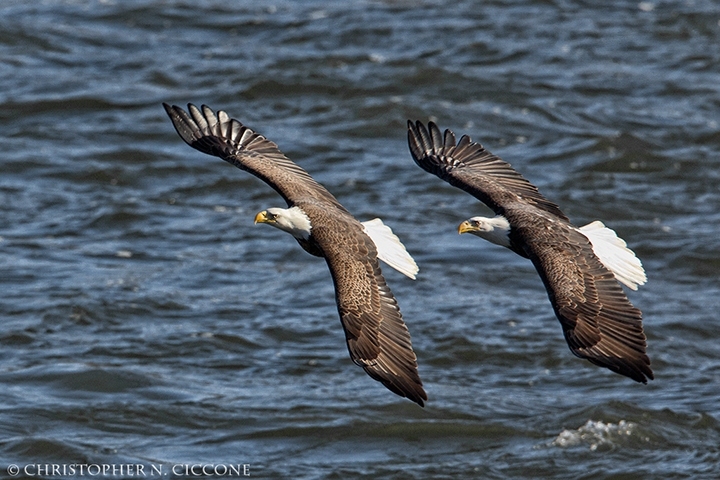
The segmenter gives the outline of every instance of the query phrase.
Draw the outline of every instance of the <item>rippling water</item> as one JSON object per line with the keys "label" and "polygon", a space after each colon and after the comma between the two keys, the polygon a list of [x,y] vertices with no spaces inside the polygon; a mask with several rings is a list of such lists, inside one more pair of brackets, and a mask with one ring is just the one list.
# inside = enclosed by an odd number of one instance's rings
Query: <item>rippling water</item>
{"label": "rippling water", "polygon": [[[662,1],[321,2],[49,1],[3,2],[0,8],[0,148],[0,359],[0,463],[19,466],[22,476],[68,478],[74,475],[37,471],[37,464],[144,465],[147,479],[161,467],[165,476],[198,476],[172,466],[246,464],[256,478],[720,478],[720,328],[720,68],[720,9],[714,0]],[[455,233],[460,220],[487,211],[476,200],[414,166],[406,146],[406,119],[436,120],[441,127],[469,134],[516,167],[580,225],[600,217],[629,243],[644,262],[650,282],[629,298],[642,310],[656,379],[645,387],[571,356],[540,281],[529,262],[487,242]],[[177,136],[159,104],[199,102],[224,110],[269,137],[336,195],[362,221],[379,215],[399,235],[422,268],[417,282],[385,269],[412,335],[430,402],[423,409],[388,392],[349,361],[325,263],[304,253],[288,235],[251,224],[256,211],[284,203],[269,187],[246,173],[188,148]]]}

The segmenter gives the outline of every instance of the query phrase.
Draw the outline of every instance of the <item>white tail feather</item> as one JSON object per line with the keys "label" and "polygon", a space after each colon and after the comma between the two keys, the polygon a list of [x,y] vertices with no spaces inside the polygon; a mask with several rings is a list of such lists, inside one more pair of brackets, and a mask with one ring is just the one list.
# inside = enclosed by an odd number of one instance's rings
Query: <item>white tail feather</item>
{"label": "white tail feather", "polygon": [[380,219],[376,218],[362,223],[365,231],[375,244],[378,251],[378,258],[388,265],[412,279],[415,279],[419,269],[416,263],[406,250],[404,246],[388,226],[384,225]]}
{"label": "white tail feather", "polygon": [[589,239],[593,247],[593,251],[605,266],[612,271],[618,281],[624,284],[633,290],[637,290],[638,286],[646,283],[647,278],[641,262],[627,246],[626,242],[617,236],[616,232],[606,226],[600,221],[595,221],[578,229]]}

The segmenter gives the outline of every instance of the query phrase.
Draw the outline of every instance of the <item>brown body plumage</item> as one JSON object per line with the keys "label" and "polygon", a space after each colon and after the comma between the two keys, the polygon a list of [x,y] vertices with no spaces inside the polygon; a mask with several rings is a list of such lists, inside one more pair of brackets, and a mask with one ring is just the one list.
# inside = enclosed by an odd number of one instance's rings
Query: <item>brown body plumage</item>
{"label": "brown body plumage", "polygon": [[641,312],[631,304],[614,275],[597,256],[588,237],[570,223],[558,206],[544,198],[535,187],[508,164],[465,135],[457,142],[454,134],[448,129],[443,135],[432,121],[427,128],[420,122],[408,123],[408,137],[411,154],[420,167],[476,197],[509,223],[508,242],[505,246],[532,261],[542,279],[571,351],[577,356],[643,383],[654,378],[646,351],[646,339],[643,329]]}
{"label": "brown body plumage", "polygon": [[[364,369],[366,373],[400,396],[406,397],[422,406],[427,397],[418,374],[416,357],[411,344],[410,336],[395,299],[385,281],[378,262],[376,245],[365,232],[362,224],[347,211],[328,190],[314,180],[308,173],[282,154],[277,145],[220,111],[216,114],[205,105],[200,109],[188,104],[189,114],[179,107],[163,104],[179,135],[192,147],[202,152],[217,156],[263,180],[280,194],[291,208],[298,208],[309,220],[312,229],[307,237],[298,234],[296,238],[302,247],[311,254],[325,258],[334,282],[338,309],[352,360]],[[271,214],[262,211],[263,223],[270,223]]]}

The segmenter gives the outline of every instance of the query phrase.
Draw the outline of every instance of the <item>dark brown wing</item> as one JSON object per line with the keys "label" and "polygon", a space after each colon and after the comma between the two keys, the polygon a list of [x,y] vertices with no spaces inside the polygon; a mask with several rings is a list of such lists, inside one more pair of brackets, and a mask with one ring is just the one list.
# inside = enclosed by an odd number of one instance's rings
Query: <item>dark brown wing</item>
{"label": "dark brown wing", "polygon": [[612,273],[600,261],[594,253],[587,238],[568,224],[531,213],[526,214],[510,211],[511,223],[522,225],[511,234],[517,237],[515,241],[521,243],[543,281],[556,314],[561,323],[566,340],[572,352],[577,356],[643,383],[654,378],[646,351],[646,337],[643,331],[641,311],[632,305]]}
{"label": "dark brown wing", "polygon": [[311,199],[326,201],[344,210],[342,206],[328,190],[316,181],[303,169],[289,159],[281,152],[276,144],[245,126],[237,120],[229,118],[223,110],[216,114],[208,107],[204,105],[200,109],[188,103],[188,112],[177,106],[172,106],[162,103],[178,133],[188,145],[204,153],[219,157],[243,170],[247,171],[264,181],[274,189],[291,205],[303,200]]}
{"label": "dark brown wing", "polygon": [[478,143],[472,142],[469,136],[463,135],[457,143],[454,133],[448,129],[442,135],[436,124],[432,122],[428,123],[429,131],[419,120],[414,124],[408,120],[408,143],[413,158],[420,167],[453,185],[471,194],[491,208],[497,214],[504,214],[504,204],[518,200],[518,198],[564,220],[568,220],[556,204],[552,203],[539,193],[538,189],[528,181],[509,164],[486,150]]}
{"label": "dark brown wing", "polygon": [[418,373],[416,356],[412,348],[410,336],[396,301],[381,272],[374,243],[364,232],[360,223],[349,215],[345,216],[313,205],[301,205],[313,224],[313,237],[323,252],[334,282],[338,309],[345,333],[348,349],[352,360],[364,369],[366,373],[400,396],[406,397],[422,406],[427,398]]}

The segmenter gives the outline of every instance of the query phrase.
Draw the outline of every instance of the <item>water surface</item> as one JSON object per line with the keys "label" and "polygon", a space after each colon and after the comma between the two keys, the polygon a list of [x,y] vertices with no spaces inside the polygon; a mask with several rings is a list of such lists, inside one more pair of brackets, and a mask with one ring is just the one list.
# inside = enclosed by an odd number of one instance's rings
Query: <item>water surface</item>
{"label": "water surface", "polygon": [[[175,465],[249,465],[253,478],[345,478],[719,478],[720,290],[720,9],[713,1],[659,2],[501,1],[481,2],[326,2],[48,1],[34,3],[7,1],[0,8],[0,149],[0,355],[1,465],[131,464],[168,470]],[[455,233],[459,221],[488,211],[474,199],[415,167],[407,149],[406,120],[433,120],[459,134],[467,133],[512,164],[579,225],[598,218],[617,231],[643,260],[650,282],[629,298],[643,313],[656,380],[643,386],[571,356],[540,280],[529,262],[499,247]],[[422,269],[416,282],[384,269],[412,334],[429,400],[424,409],[390,393],[349,361],[325,263],[306,254],[286,234],[251,223],[256,211],[284,204],[274,191],[245,172],[188,148],[174,131],[160,104],[204,103],[227,112],[278,143],[362,221],[380,216],[401,238]]]}

